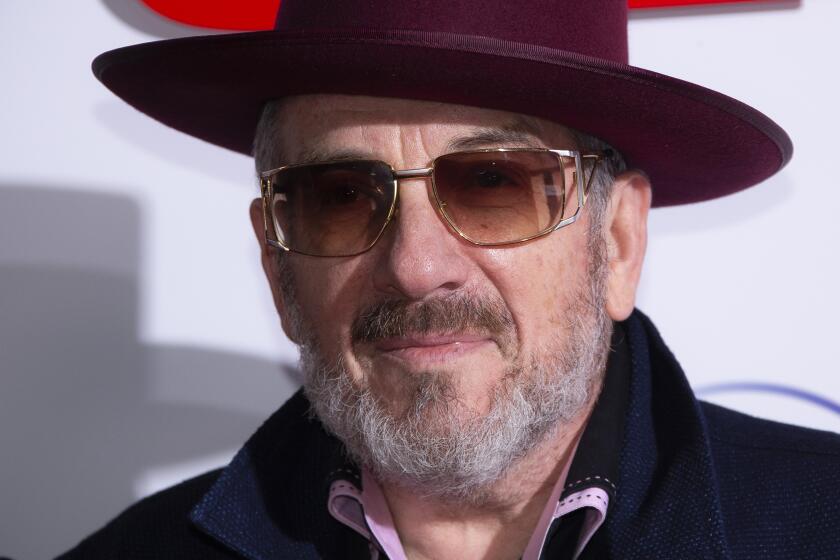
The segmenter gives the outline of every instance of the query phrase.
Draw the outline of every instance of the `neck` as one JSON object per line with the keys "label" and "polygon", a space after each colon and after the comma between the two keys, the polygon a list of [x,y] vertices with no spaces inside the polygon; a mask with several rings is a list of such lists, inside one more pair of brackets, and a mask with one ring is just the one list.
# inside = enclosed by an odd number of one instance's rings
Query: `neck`
{"label": "neck", "polygon": [[453,503],[419,495],[411,489],[392,484],[383,484],[382,488],[407,557],[413,560],[460,557],[489,559],[520,558],[560,477],[566,472],[578,440],[592,408],[591,402],[576,418],[554,430],[537,446],[508,470],[504,477],[487,490],[487,498],[479,505]]}

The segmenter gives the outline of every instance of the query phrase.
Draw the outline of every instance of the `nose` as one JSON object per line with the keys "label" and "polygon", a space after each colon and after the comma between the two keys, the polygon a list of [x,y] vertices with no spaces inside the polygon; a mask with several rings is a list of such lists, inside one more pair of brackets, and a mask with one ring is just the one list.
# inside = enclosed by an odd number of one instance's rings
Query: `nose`
{"label": "nose", "polygon": [[379,257],[374,274],[374,286],[378,291],[410,300],[417,301],[458,290],[467,283],[470,265],[467,249],[464,242],[445,224],[429,194],[426,178],[402,179],[399,184],[399,209],[380,242]]}

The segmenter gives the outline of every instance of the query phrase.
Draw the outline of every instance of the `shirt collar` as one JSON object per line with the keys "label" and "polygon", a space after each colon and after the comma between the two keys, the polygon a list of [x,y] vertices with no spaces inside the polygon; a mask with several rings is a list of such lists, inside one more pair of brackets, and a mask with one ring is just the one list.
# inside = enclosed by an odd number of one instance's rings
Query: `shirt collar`
{"label": "shirt collar", "polygon": [[[605,374],[600,393],[577,445],[551,524],[547,529],[538,557],[564,557],[577,558],[604,524],[618,491],[617,485],[620,455],[625,428],[625,419],[628,407],[630,378],[632,373],[632,367],[625,329],[622,324],[616,323],[613,330]],[[561,524],[570,524],[570,513],[577,517],[569,530],[561,530]]]}
{"label": "shirt collar", "polygon": [[569,471],[568,479],[561,498],[567,497],[581,488],[596,486],[602,488],[613,498],[617,488],[620,453],[625,427],[625,419],[627,411],[631,370],[630,355],[624,328],[621,324],[616,324],[613,332],[604,380],[600,394],[581,437]]}

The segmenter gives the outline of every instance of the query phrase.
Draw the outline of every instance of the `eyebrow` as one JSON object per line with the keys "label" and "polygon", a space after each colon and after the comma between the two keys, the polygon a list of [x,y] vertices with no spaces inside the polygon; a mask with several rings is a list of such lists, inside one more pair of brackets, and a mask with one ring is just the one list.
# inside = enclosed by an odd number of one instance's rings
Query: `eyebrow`
{"label": "eyebrow", "polygon": [[501,146],[518,147],[541,148],[545,147],[541,141],[542,131],[538,124],[522,117],[499,127],[485,127],[479,128],[469,134],[454,138],[447,144],[447,151],[454,151],[474,149],[490,146]]}
{"label": "eyebrow", "polygon": [[375,159],[371,155],[360,150],[350,149],[346,149],[332,150],[319,147],[310,147],[301,151],[295,164],[301,164],[318,163],[335,161],[356,160]]}

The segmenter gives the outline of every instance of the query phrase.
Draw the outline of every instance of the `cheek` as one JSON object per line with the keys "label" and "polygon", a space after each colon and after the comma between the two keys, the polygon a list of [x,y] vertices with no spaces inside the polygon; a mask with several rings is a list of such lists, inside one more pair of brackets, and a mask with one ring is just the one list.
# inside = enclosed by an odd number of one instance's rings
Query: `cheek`
{"label": "cheek", "polygon": [[585,245],[573,236],[562,236],[562,231],[554,240],[551,236],[524,246],[487,250],[483,268],[486,275],[494,285],[512,313],[523,338],[538,336],[541,329],[550,328],[561,321],[570,304],[569,298],[575,294],[588,269],[588,259]]}
{"label": "cheek", "polygon": [[311,328],[321,347],[326,352],[335,353],[345,342],[349,343],[350,326],[358,311],[359,302],[363,301],[364,287],[370,283],[364,280],[370,277],[370,273],[365,271],[361,259],[350,260],[340,261],[311,260],[296,268],[295,276],[298,300],[303,321]]}

